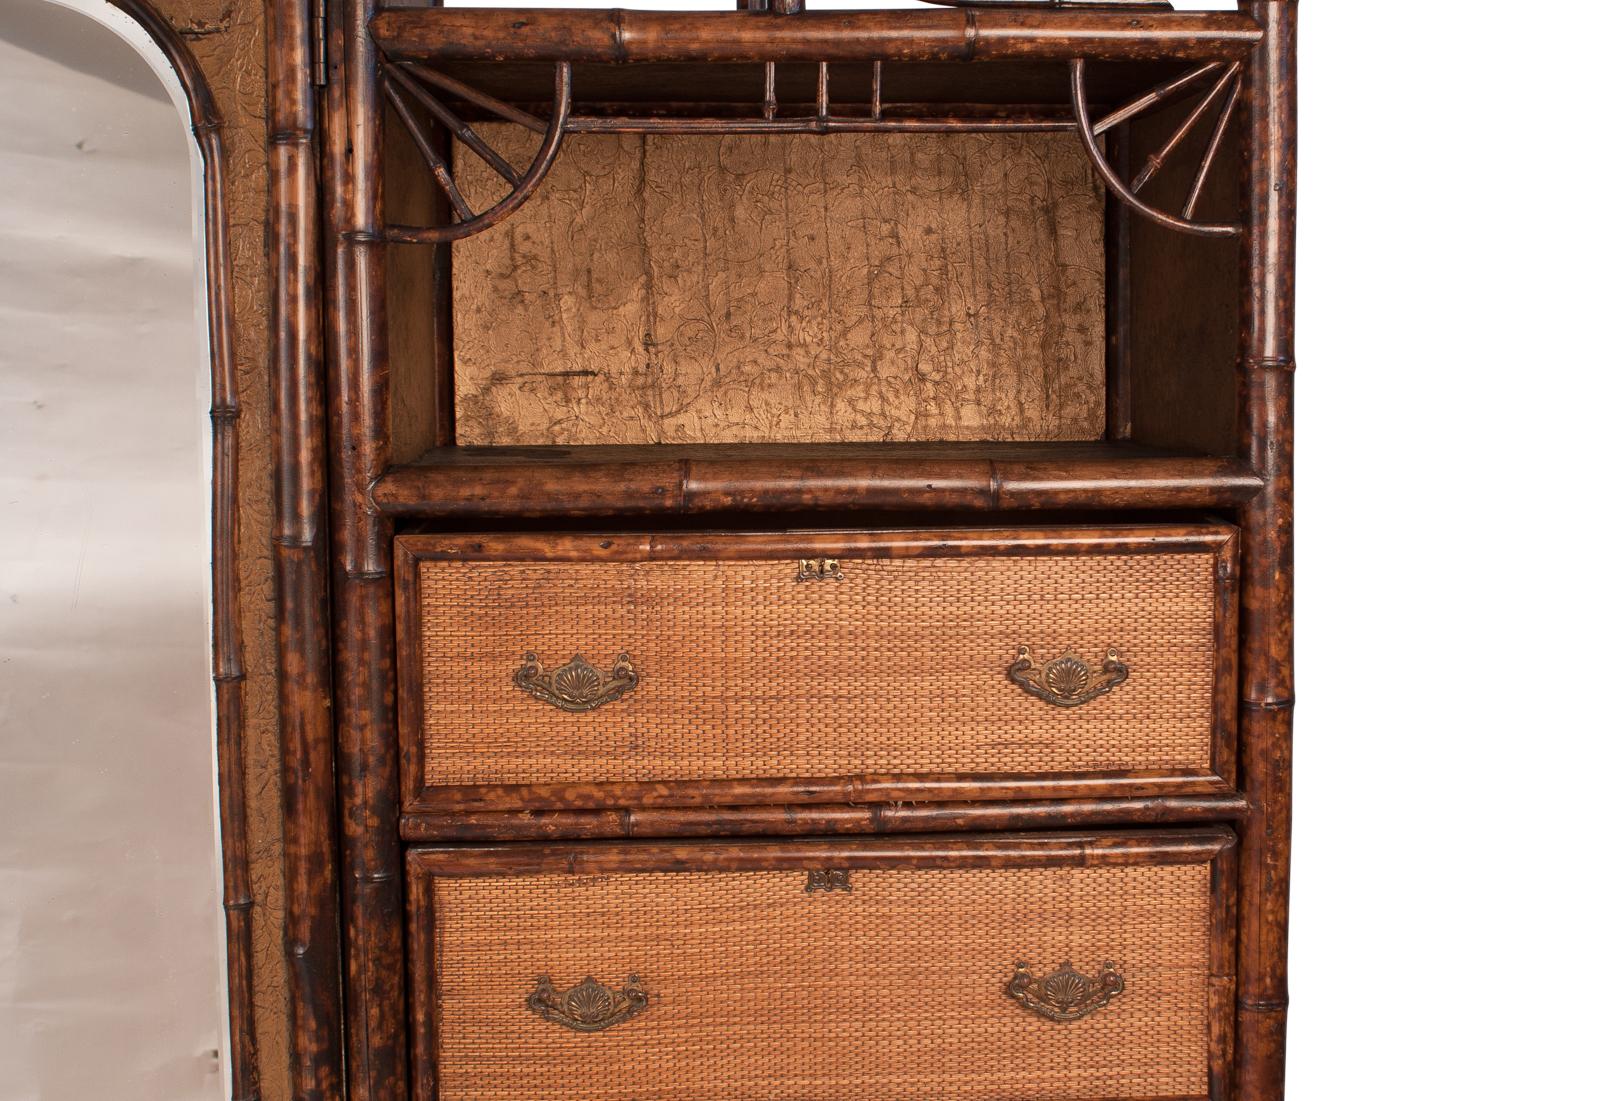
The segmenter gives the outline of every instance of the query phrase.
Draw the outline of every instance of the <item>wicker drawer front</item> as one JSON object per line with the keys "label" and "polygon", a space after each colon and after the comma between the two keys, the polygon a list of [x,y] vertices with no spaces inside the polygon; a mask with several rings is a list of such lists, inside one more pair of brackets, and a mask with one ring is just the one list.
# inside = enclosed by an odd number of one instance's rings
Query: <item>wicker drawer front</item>
{"label": "wicker drawer front", "polygon": [[1231,972],[1226,876],[1215,864],[1231,857],[1231,834],[1210,830],[1157,835],[1021,835],[1008,839],[677,846],[629,844],[414,851],[410,859],[418,1097],[463,1101],[686,1101],[781,1101],[1206,1097],[1226,1076]]}
{"label": "wicker drawer front", "polygon": [[[408,537],[401,540],[402,715],[413,804],[451,788],[484,801],[580,800],[548,789],[564,784],[652,784],[612,800],[676,797],[673,782],[877,776],[1150,773],[1210,775],[1231,725],[1231,616],[1226,575],[1233,549],[1232,528],[1215,527],[994,535],[951,533],[814,536],[799,545],[766,535],[667,540],[638,537]],[[1033,680],[1012,674],[1022,645],[1031,649]],[[1048,663],[1069,654],[1083,658],[1082,667],[1052,670]]]}

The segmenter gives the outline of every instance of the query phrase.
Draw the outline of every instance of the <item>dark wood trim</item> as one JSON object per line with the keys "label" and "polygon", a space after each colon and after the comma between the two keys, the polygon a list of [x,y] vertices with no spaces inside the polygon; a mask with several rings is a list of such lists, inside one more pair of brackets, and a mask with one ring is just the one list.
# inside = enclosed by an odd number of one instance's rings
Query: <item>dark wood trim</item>
{"label": "dark wood trim", "polygon": [[541,841],[595,839],[743,836],[785,836],[918,833],[950,831],[1001,831],[1141,825],[1174,825],[1240,821],[1249,807],[1238,792],[1194,795],[1132,795],[1075,799],[1054,798],[1027,802],[994,802],[831,804],[777,804],[719,807],[647,807],[585,810],[464,812],[453,814],[405,814],[401,820],[402,837],[408,842]]}
{"label": "dark wood trim", "polygon": [[[1133,211],[1108,193],[1105,197],[1105,345],[1106,439],[1125,440],[1133,438],[1131,336],[1133,294],[1131,280],[1132,251],[1131,240]],[[1126,127],[1116,127],[1106,134],[1106,156],[1120,177],[1126,179],[1132,175],[1128,136]]]}
{"label": "dark wood trim", "polygon": [[963,509],[975,511],[1150,508],[1225,508],[1245,503],[1259,491],[1260,481],[1242,460],[1161,452],[1135,446],[1094,442],[1057,444],[905,445],[727,445],[719,447],[445,448],[385,471],[372,488],[372,500],[384,514],[465,520],[481,518],[696,513],[749,509],[776,511],[831,509]]}
{"label": "dark wood trim", "polygon": [[432,1101],[438,1094],[436,1069],[439,1063],[438,1032],[439,1007],[438,994],[434,876],[416,872],[417,862],[414,855],[409,856],[406,886],[407,896],[410,1025],[409,1032],[413,1066],[413,1096],[420,1101]]}
{"label": "dark wood trim", "polygon": [[644,842],[585,841],[561,844],[523,844],[476,846],[420,846],[408,850],[407,875],[427,877],[512,875],[557,872],[571,875],[706,871],[804,870],[820,861],[846,868],[1028,867],[1051,866],[1098,867],[1183,864],[1211,860],[1235,844],[1234,831],[1224,827],[1203,827],[1186,830],[1155,831],[1137,830],[1070,833],[940,834],[903,838],[828,838],[769,841],[688,840]]}
{"label": "dark wood trim", "polygon": [[565,9],[429,9],[379,11],[369,30],[387,56],[395,61],[509,62],[541,61],[652,62],[990,61],[1008,59],[1233,59],[1245,56],[1261,36],[1260,26],[1243,14],[1231,12],[1008,11],[995,9],[813,12],[778,18],[737,11],[705,12]]}
{"label": "dark wood trim", "polygon": [[398,757],[393,736],[394,690],[392,589],[390,583],[390,524],[372,508],[368,488],[390,461],[390,405],[385,248],[382,229],[384,104],[376,80],[377,52],[364,28],[376,4],[371,0],[330,0],[327,15],[328,80],[325,99],[324,206],[329,253],[326,285],[331,388],[328,409],[335,674],[333,695],[337,732],[344,960],[346,1101],[401,1101],[409,1095],[405,979],[404,906],[398,818]]}
{"label": "dark wood trim", "polygon": [[1209,1101],[1230,1101],[1233,1097],[1233,1059],[1235,1035],[1235,1001],[1237,950],[1237,897],[1238,851],[1235,845],[1220,850],[1212,865],[1212,888],[1215,901],[1210,938],[1210,971],[1208,977],[1208,1047],[1211,1055]]}
{"label": "dark wood trim", "polygon": [[[508,814],[569,809],[707,807],[778,804],[1024,801],[1054,799],[1131,798],[1232,794],[1229,785],[1211,771],[1128,771],[1070,774],[936,774],[914,773],[790,779],[750,778],[746,779],[583,782],[495,785],[491,784],[412,788],[421,782],[421,774],[408,774],[404,809],[410,816],[455,817],[498,811]],[[402,737],[417,741],[409,730]]]}
{"label": "dark wood trim", "polygon": [[1238,534],[1230,525],[1215,522],[1194,524],[1137,524],[1040,528],[974,528],[899,531],[869,530],[685,533],[620,533],[566,534],[529,533],[400,535],[396,540],[413,583],[418,565],[424,560],[613,562],[695,560],[784,560],[814,556],[864,558],[1062,556],[1097,554],[1144,554],[1204,553],[1222,557],[1231,554]]}
{"label": "dark wood trim", "polygon": [[269,8],[267,30],[268,219],[275,495],[274,556],[279,667],[278,689],[284,844],[284,941],[289,1021],[290,1086],[295,1096],[310,1101],[334,1101],[344,1097],[337,821],[328,596],[326,455],[318,114],[313,82],[318,60],[311,0],[289,0]]}
{"label": "dark wood trim", "polygon": [[[449,246],[435,246],[434,251],[434,311],[433,328],[435,340],[434,365],[436,387],[435,400],[435,442],[437,447],[454,447],[456,438],[455,394],[456,388],[454,346],[453,251]],[[447,205],[442,194],[438,200],[441,208]],[[437,216],[442,220],[447,216],[442,212]]]}
{"label": "dark wood trim", "polygon": [[188,45],[149,0],[110,0],[113,6],[131,18],[165,59],[182,90],[201,165],[201,210],[211,400],[210,415],[212,429],[211,532],[212,677],[216,718],[216,748],[231,1075],[230,1096],[236,1101],[257,1101],[260,1094],[255,1014],[254,941],[245,738],[244,690],[246,677],[239,606],[239,461],[238,422],[241,415],[232,333],[232,270],[224,174],[223,122],[204,74]]}
{"label": "dark wood trim", "polygon": [[1214,682],[1212,768],[1216,775],[1231,788],[1237,785],[1237,765],[1239,733],[1239,597],[1240,542],[1238,531],[1234,529],[1228,542],[1219,552],[1216,559],[1215,632],[1214,652],[1216,663]]}
{"label": "dark wood trim", "polygon": [[1245,103],[1247,179],[1242,257],[1244,294],[1241,305],[1241,448],[1266,486],[1241,512],[1241,610],[1242,784],[1253,808],[1241,831],[1236,1088],[1237,1101],[1282,1101],[1284,1084],[1286,1025],[1292,711],[1288,706],[1265,709],[1248,705],[1293,700],[1292,517],[1292,385],[1294,361],[1294,281],[1296,150],[1295,44],[1297,0],[1247,0],[1243,7],[1265,30],[1248,66]]}

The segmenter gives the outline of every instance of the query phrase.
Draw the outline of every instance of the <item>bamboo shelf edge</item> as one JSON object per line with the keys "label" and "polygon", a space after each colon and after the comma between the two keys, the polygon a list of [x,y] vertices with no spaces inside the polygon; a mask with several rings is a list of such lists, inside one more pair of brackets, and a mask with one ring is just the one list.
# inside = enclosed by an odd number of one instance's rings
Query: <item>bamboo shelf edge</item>
{"label": "bamboo shelf edge", "polygon": [[1130,453],[1115,446],[1089,444],[1000,450],[1005,457],[904,451],[875,454],[874,446],[819,445],[809,458],[804,447],[763,449],[754,444],[748,458],[721,457],[716,449],[595,448],[587,457],[580,449],[438,449],[411,463],[391,467],[372,488],[373,503],[384,514],[439,518],[695,513],[750,509],[970,509],[984,511],[1057,509],[1220,508],[1246,503],[1262,488],[1261,478],[1240,458]]}
{"label": "bamboo shelf edge", "polygon": [[369,34],[393,61],[532,62],[749,62],[1061,60],[1072,58],[1127,60],[1239,59],[1247,56],[1262,38],[1262,28],[1247,15],[1231,12],[950,9],[810,12],[787,16],[735,11],[701,12],[641,11],[614,9],[421,8],[380,10],[368,23]]}
{"label": "bamboo shelf edge", "polygon": [[1235,791],[1220,793],[994,802],[831,804],[776,804],[748,806],[560,809],[535,811],[409,812],[401,814],[400,833],[406,842],[474,842],[669,837],[859,835],[938,832],[948,830],[1018,830],[1116,826],[1152,826],[1241,822],[1248,812],[1247,800]]}

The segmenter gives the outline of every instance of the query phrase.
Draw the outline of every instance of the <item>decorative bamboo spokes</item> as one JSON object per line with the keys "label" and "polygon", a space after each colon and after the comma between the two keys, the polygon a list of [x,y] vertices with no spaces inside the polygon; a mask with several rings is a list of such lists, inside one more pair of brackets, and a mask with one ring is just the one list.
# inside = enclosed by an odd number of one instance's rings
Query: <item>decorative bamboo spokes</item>
{"label": "decorative bamboo spokes", "polygon": [[[557,63],[550,119],[544,120],[520,110],[447,75],[421,65],[384,62],[380,70],[380,82],[385,95],[451,205],[454,220],[448,225],[431,227],[387,225],[384,236],[393,241],[424,243],[454,242],[494,226],[518,209],[543,179],[553,163],[565,133],[571,105],[571,64]],[[445,128],[465,148],[481,159],[510,185],[510,191],[485,211],[475,212],[457,185],[448,159],[434,147],[427,119],[418,113],[419,109]],[[495,116],[544,135],[528,169],[519,171],[434,93],[434,88],[450,93]]]}
{"label": "decorative bamboo spokes", "polygon": [[[1116,197],[1146,217],[1171,229],[1202,236],[1236,236],[1242,231],[1238,224],[1197,222],[1193,219],[1239,101],[1243,83],[1241,63],[1210,62],[1192,69],[1144,93],[1094,122],[1089,116],[1084,59],[1074,59],[1071,70],[1071,86],[1074,114],[1087,152],[1101,178]],[[1207,89],[1163,144],[1150,154],[1131,182],[1123,181],[1096,140],[1109,130],[1149,111],[1186,91],[1191,94],[1200,87]],[[1161,210],[1139,198],[1139,193],[1168,162],[1175,150],[1209,117],[1213,120],[1210,136],[1189,187],[1179,216]]]}
{"label": "decorative bamboo spokes", "polygon": [[[543,119],[504,102],[446,74],[415,62],[380,64],[381,89],[450,205],[451,222],[440,226],[387,225],[385,238],[398,242],[445,243],[457,241],[497,225],[523,205],[549,172],[567,132],[789,133],[1078,129],[1093,165],[1111,194],[1149,219],[1174,230],[1205,236],[1236,236],[1239,226],[1193,220],[1239,102],[1243,83],[1241,62],[1214,61],[1202,64],[1142,94],[1094,122],[1089,115],[1084,59],[1073,59],[1070,72],[1073,119],[1013,117],[888,117],[883,108],[883,62],[872,63],[870,105],[843,115],[832,110],[829,63],[817,64],[816,98],[808,117],[779,113],[775,63],[765,63],[761,115],[745,118],[573,117],[571,63],[557,62],[549,118]],[[1194,106],[1130,182],[1122,179],[1097,142],[1103,134],[1185,93],[1192,95],[1203,90]],[[1179,147],[1209,118],[1212,130],[1179,214],[1164,212],[1138,196]],[[495,171],[508,184],[508,192],[486,210],[476,212],[457,184],[449,157],[433,145],[437,126]],[[448,104],[440,92],[543,136],[528,168],[519,171]]]}

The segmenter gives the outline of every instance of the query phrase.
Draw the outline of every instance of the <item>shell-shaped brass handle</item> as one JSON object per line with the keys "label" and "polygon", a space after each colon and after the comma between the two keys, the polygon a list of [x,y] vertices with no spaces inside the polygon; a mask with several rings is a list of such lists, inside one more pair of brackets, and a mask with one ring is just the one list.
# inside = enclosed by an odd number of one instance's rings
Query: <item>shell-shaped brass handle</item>
{"label": "shell-shaped brass handle", "polygon": [[1128,679],[1129,669],[1121,660],[1117,650],[1109,648],[1098,672],[1093,671],[1086,660],[1070,652],[1041,665],[1034,660],[1030,647],[1020,646],[1017,658],[1008,669],[1008,677],[1026,692],[1055,706],[1072,707],[1086,703],[1103,695]]}
{"label": "shell-shaped brass handle", "polygon": [[1029,1011],[1051,1020],[1063,1022],[1079,1020],[1104,1007],[1126,989],[1124,980],[1111,963],[1104,963],[1099,975],[1091,976],[1078,972],[1065,961],[1058,970],[1042,978],[1034,977],[1026,962],[1018,962],[1005,992]]}
{"label": "shell-shaped brass handle", "polygon": [[550,975],[539,976],[534,993],[528,999],[528,1006],[546,1020],[578,1032],[599,1032],[626,1021],[643,1011],[649,1005],[649,998],[637,975],[630,975],[620,990],[614,991],[588,975],[578,984],[564,991],[556,990]]}
{"label": "shell-shaped brass handle", "polygon": [[620,653],[608,677],[580,655],[575,655],[568,663],[554,670],[545,670],[536,653],[527,653],[523,666],[516,671],[513,679],[516,686],[542,701],[569,712],[587,712],[617,699],[637,686],[640,678],[627,653]]}

